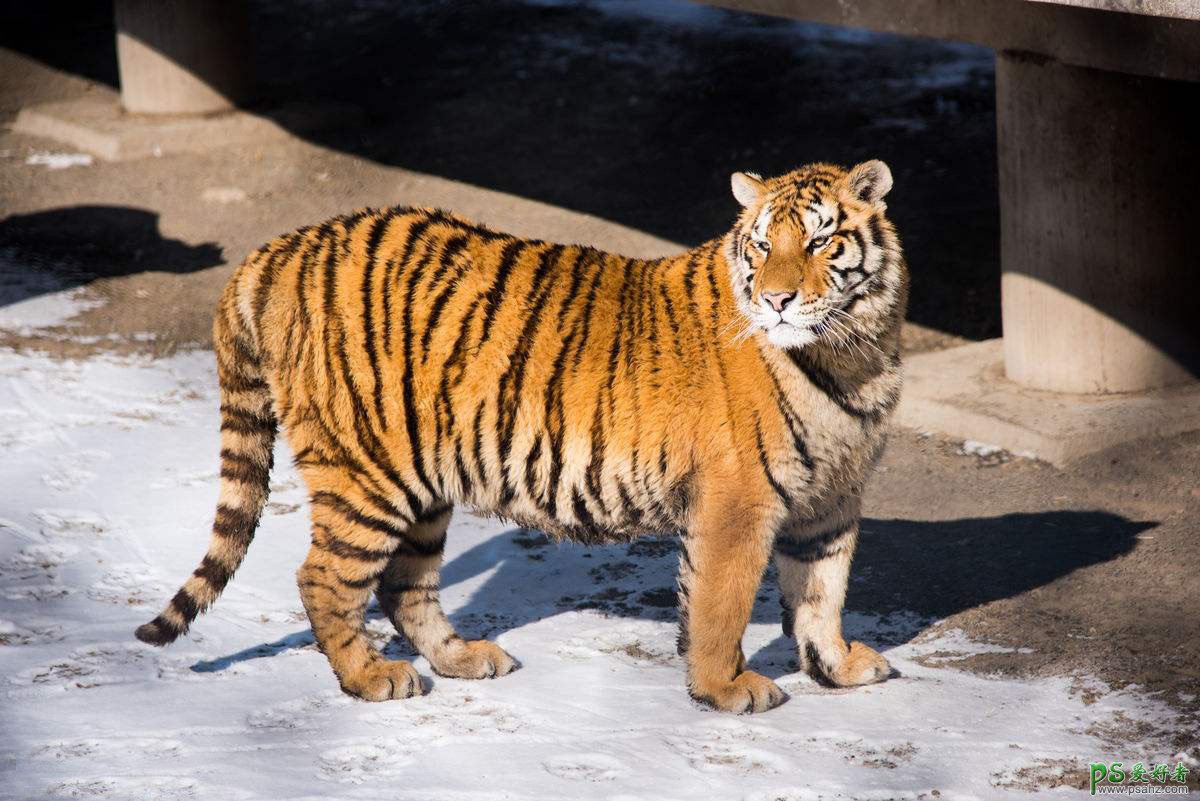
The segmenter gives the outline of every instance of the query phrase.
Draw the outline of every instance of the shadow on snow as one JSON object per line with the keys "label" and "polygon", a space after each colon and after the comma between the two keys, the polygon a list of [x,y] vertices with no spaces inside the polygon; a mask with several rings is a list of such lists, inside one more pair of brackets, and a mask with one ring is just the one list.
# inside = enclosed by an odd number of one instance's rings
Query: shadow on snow
{"label": "shadow on snow", "polygon": [[[938,521],[865,519],[847,593],[844,625],[848,639],[859,639],[878,649],[907,643],[933,621],[997,600],[1013,597],[1053,582],[1077,570],[1112,560],[1134,549],[1136,535],[1156,525],[1105,512],[1066,510]],[[675,579],[678,557],[677,539],[644,539],[626,544],[591,547],[555,543],[538,532],[515,528],[480,543],[449,560],[442,569],[443,590],[488,574],[483,584],[449,616],[464,637],[489,638],[570,610],[590,610],[608,616],[673,622],[676,616]],[[192,666],[196,672],[219,672],[235,664],[314,644],[311,628]],[[749,657],[751,668],[776,676],[794,669],[793,643],[781,635]],[[774,570],[769,568],[756,599],[751,623],[780,625],[778,589]],[[391,658],[410,658],[415,654],[399,634],[383,650]],[[372,605],[367,618],[379,619],[382,613]]]}

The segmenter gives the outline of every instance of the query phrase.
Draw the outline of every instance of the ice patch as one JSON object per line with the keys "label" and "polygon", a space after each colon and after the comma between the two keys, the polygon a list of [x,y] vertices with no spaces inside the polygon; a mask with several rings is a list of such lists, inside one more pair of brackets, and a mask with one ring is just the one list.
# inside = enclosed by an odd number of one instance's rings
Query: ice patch
{"label": "ice patch", "polygon": [[150,484],[151,489],[162,489],[174,487],[194,487],[215,484],[219,479],[219,472],[215,470],[205,470],[182,473],[175,471],[169,471],[169,475]]}
{"label": "ice patch", "polygon": [[965,455],[973,455],[986,458],[1000,453],[1004,450],[1001,446],[972,440],[967,440],[962,443],[961,453]]}
{"label": "ice patch", "polygon": [[547,773],[558,778],[574,781],[599,782],[611,781],[628,772],[626,766],[619,760],[601,753],[560,754],[544,761],[543,766]]}
{"label": "ice patch", "polygon": [[44,166],[52,170],[58,170],[78,166],[90,166],[93,162],[93,156],[83,153],[68,153],[40,151],[29,154],[25,161],[25,165],[38,166]]}
{"label": "ice patch", "polygon": [[46,583],[45,584],[27,585],[15,587],[10,587],[0,590],[0,596],[6,600],[19,601],[35,601],[42,602],[64,597],[74,593],[74,589],[56,584]]}
{"label": "ice patch", "polygon": [[141,564],[124,564],[112,566],[108,569],[103,578],[90,586],[87,592],[89,598],[104,603],[134,605],[144,604],[151,600],[158,600],[166,593],[166,586],[156,579],[155,573]]}
{"label": "ice patch", "polygon": [[715,723],[696,730],[688,728],[665,738],[666,744],[686,759],[695,769],[704,773],[747,775],[777,774],[787,769],[787,762],[778,754],[771,749],[758,747],[757,742],[764,737],[761,731],[753,727],[722,723]]}
{"label": "ice patch", "polygon": [[21,671],[13,679],[14,683],[42,685],[65,689],[87,689],[134,680],[137,672],[127,669],[145,661],[149,654],[135,643],[106,643],[76,650],[65,658],[43,666]]}
{"label": "ice patch", "polygon": [[61,565],[77,553],[79,549],[73,545],[49,543],[25,546],[5,564],[3,569],[12,570],[18,570],[32,568],[39,568],[45,572]]}
{"label": "ice patch", "polygon": [[324,751],[318,756],[319,778],[355,784],[397,775],[412,762],[412,756],[404,740],[390,738],[379,741],[360,742]]}
{"label": "ice patch", "polygon": [[682,668],[683,660],[678,658],[674,641],[661,642],[658,627],[628,624],[588,629],[554,648],[555,653],[565,659],[578,661],[592,659],[601,654],[608,654],[628,663],[661,666],[676,665]]}
{"label": "ice patch", "polygon": [[512,735],[527,727],[528,719],[510,705],[495,701],[484,701],[468,689],[452,689],[411,699],[397,708],[369,712],[359,717],[363,722],[387,727],[391,729],[402,728],[413,731],[422,741],[439,743],[461,739],[475,740]]}
{"label": "ice patch", "polygon": [[85,287],[68,291],[36,295],[10,303],[0,308],[0,329],[23,336],[32,335],[40,329],[64,325],[81,313],[105,305],[105,301],[90,297]]}
{"label": "ice patch", "polygon": [[826,801],[829,797],[822,793],[813,789],[798,787],[784,787],[776,790],[753,793],[745,797],[745,801]]}
{"label": "ice patch", "polygon": [[201,200],[208,203],[227,204],[240,203],[246,201],[247,195],[243,189],[236,187],[210,187],[203,190],[201,194]]}
{"label": "ice patch", "polygon": [[111,458],[107,452],[95,450],[87,450],[55,457],[52,469],[42,475],[42,482],[47,486],[62,493],[78,489],[94,481],[97,475],[95,467]]}
{"label": "ice patch", "polygon": [[86,311],[104,305],[105,301],[91,296],[85,287],[71,287],[71,270],[59,264],[46,269],[39,263],[18,257],[17,252],[10,248],[2,248],[0,252],[0,330],[23,336],[34,335],[43,329],[67,325],[72,318]]}
{"label": "ice patch", "polygon": [[116,801],[130,801],[146,799],[157,801],[186,801],[197,797],[199,783],[193,779],[174,777],[143,777],[135,778],[119,776],[52,783],[47,789],[52,798],[75,799],[102,799]]}
{"label": "ice patch", "polygon": [[66,761],[96,757],[110,759],[125,754],[139,754],[154,758],[171,758],[177,756],[182,752],[184,745],[180,740],[156,738],[129,738],[117,737],[102,739],[76,739],[52,741],[45,744],[33,751],[30,756],[35,759],[46,759]]}
{"label": "ice patch", "polygon": [[9,646],[26,645],[37,642],[44,642],[59,638],[59,627],[52,622],[41,618],[31,620],[27,619],[22,623],[7,619],[0,618],[0,646]]}
{"label": "ice patch", "polygon": [[1025,647],[1013,648],[971,640],[961,629],[949,629],[932,638],[913,645],[914,654],[926,663],[936,665],[961,661],[976,655],[992,653],[1016,653],[1025,654],[1034,653],[1033,649]]}
{"label": "ice patch", "polygon": [[312,728],[316,723],[317,716],[335,704],[346,703],[350,700],[331,693],[325,693],[320,695],[293,700],[252,712],[247,718],[247,724],[254,729],[289,730]]}
{"label": "ice patch", "polygon": [[72,509],[50,509],[35,509],[32,515],[42,523],[42,534],[49,537],[92,538],[100,536],[109,530],[109,523],[103,516],[91,511]]}

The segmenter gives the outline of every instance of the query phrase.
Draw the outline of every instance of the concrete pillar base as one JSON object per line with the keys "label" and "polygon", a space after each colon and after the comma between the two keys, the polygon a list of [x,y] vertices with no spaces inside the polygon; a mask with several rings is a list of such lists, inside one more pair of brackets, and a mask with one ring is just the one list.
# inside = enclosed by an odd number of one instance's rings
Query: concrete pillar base
{"label": "concrete pillar base", "polygon": [[1037,458],[1061,466],[1088,455],[1127,442],[1200,430],[1200,382],[1138,393],[1082,395],[1031,390],[1007,379],[1004,370],[1004,348],[1001,339],[995,339],[905,358],[906,383],[896,422],[909,428],[996,445],[1014,453]]}
{"label": "concrete pillar base", "polygon": [[152,114],[205,114],[229,110],[252,100],[251,41],[246,0],[114,0],[118,58],[123,106],[130,112]]}
{"label": "concrete pillar base", "polygon": [[296,134],[341,126],[355,126],[363,122],[361,109],[336,105],[291,105],[254,114],[242,110],[204,116],[134,115],[124,113],[116,94],[97,97],[92,95],[69,101],[48,103],[22,109],[13,127],[14,132],[54,139],[107,160],[120,161],[185,152],[198,152],[228,146],[243,146],[283,140]]}
{"label": "concrete pillar base", "polygon": [[1030,54],[1003,52],[997,55],[997,108],[1001,202],[1002,311],[1006,376],[1025,386],[1050,391],[1082,393],[1130,392],[1193,381],[1200,373],[1200,271],[1196,253],[1196,194],[1200,186],[1200,125],[1194,112],[1200,107],[1200,84],[1152,79],[1063,64]]}

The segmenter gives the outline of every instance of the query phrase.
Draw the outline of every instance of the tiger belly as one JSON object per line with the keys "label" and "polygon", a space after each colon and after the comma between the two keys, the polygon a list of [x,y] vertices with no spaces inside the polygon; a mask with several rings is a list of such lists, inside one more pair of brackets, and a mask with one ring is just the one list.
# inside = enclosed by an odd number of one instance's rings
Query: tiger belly
{"label": "tiger belly", "polygon": [[587,544],[627,542],[642,536],[675,533],[682,529],[692,491],[690,474],[673,478],[667,477],[654,466],[636,463],[628,454],[608,454],[590,470],[556,470],[550,457],[544,458],[535,449],[522,460],[508,460],[505,479],[471,486],[469,494],[456,500],[481,515],[506,519],[526,528],[539,530],[558,540]]}

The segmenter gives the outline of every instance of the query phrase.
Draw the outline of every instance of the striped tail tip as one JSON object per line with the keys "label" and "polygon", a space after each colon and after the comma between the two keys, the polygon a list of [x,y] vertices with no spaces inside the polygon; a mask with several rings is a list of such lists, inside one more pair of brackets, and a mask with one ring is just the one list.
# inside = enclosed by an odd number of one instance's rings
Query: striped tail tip
{"label": "striped tail tip", "polygon": [[160,616],[151,621],[138,627],[135,631],[135,637],[142,642],[157,646],[164,646],[173,642],[182,632]]}

